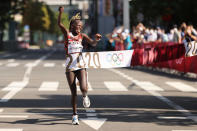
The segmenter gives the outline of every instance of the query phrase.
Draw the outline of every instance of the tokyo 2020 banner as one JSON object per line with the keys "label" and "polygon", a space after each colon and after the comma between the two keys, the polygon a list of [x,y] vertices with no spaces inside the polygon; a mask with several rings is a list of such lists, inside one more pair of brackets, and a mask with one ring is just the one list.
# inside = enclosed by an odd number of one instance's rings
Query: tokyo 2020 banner
{"label": "tokyo 2020 banner", "polygon": [[85,62],[86,64],[86,68],[113,68],[126,67],[130,67],[132,58],[133,50],[126,50],[124,51],[116,51],[100,52],[85,52],[82,54]]}

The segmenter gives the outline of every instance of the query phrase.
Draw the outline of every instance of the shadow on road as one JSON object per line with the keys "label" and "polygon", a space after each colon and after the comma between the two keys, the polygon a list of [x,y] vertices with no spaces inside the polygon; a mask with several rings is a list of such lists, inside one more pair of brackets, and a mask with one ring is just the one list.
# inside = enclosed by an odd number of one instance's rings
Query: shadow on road
{"label": "shadow on road", "polygon": [[[184,115],[152,96],[146,95],[90,95],[91,103],[92,103],[91,108],[95,109],[98,114],[98,118],[107,118],[107,121],[114,122],[121,122],[136,123],[134,122],[143,123],[152,123],[160,125],[173,126],[183,126],[196,125],[196,123],[189,119],[159,119],[158,116],[172,116],[185,117]],[[29,124],[46,125],[67,124],[71,123],[65,123],[64,119],[65,120],[71,120],[71,116],[72,112],[70,104],[69,105],[70,99],[70,95],[42,95],[41,97],[45,99],[15,99],[10,101],[6,103],[1,103],[1,107],[12,108],[27,108],[25,113],[37,114],[41,114],[40,118],[32,119],[19,120],[12,122],[8,122],[1,120],[0,123],[21,124]],[[196,98],[190,97],[179,97],[169,96],[168,99],[176,99],[178,105],[180,101],[182,107],[189,105],[189,103],[184,101],[185,100],[196,101]],[[78,111],[80,118],[86,118],[85,111],[82,106],[81,95],[78,98],[78,107],[79,107]],[[186,107],[190,112],[197,115],[197,103],[193,103],[191,107]]]}

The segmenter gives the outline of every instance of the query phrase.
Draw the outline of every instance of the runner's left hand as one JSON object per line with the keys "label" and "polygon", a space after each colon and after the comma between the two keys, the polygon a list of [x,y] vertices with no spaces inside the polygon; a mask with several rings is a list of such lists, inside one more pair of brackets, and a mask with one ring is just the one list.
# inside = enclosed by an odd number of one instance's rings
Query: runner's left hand
{"label": "runner's left hand", "polygon": [[99,41],[100,40],[102,36],[100,34],[96,34],[95,37],[96,41]]}

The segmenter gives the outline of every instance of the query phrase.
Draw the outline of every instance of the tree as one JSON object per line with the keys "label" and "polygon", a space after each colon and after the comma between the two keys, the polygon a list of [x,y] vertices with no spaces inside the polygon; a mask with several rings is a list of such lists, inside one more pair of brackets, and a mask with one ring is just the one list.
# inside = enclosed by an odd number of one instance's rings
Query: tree
{"label": "tree", "polygon": [[[49,6],[44,4],[44,3],[38,1],[32,0],[28,0],[30,1],[26,2],[25,7],[23,18],[23,25],[29,25],[30,27],[30,43],[34,43],[33,40],[33,35],[35,31],[37,31],[48,32],[48,33],[60,35],[61,33],[57,24],[58,12],[55,12],[51,10]],[[69,20],[67,12],[62,15],[62,19],[64,24],[68,29],[69,24]]]}
{"label": "tree", "polygon": [[11,21],[13,20],[13,16],[18,13],[22,13],[22,12],[24,8],[24,0],[0,0],[0,50],[4,49],[3,48],[3,38],[4,34],[3,32],[5,29],[5,25],[6,23]]}
{"label": "tree", "polygon": [[[62,23],[64,24],[65,28],[69,29],[69,25],[70,21],[69,23],[69,17],[68,13],[63,13],[62,16]],[[62,33],[59,28],[57,22],[59,12],[56,12],[55,16],[56,20],[55,29],[55,33],[59,34],[58,35],[62,34]]]}
{"label": "tree", "polygon": [[48,11],[46,8],[46,7],[47,6],[42,3],[38,1],[34,1],[30,0],[26,3],[24,12],[23,17],[23,25],[29,25],[31,30],[34,31],[38,30],[45,31],[49,29],[50,22],[49,18]]}
{"label": "tree", "polygon": [[51,22],[50,21],[50,17],[48,11],[48,7],[44,3],[37,1],[30,0],[26,3],[23,17],[23,25],[29,25],[30,27],[30,43],[34,43],[33,40],[33,33],[36,31],[48,31],[50,27]]}
{"label": "tree", "polygon": [[42,5],[41,9],[43,13],[42,21],[43,31],[48,31],[50,27],[51,24],[50,19],[50,18],[46,5]]}
{"label": "tree", "polygon": [[55,33],[55,26],[57,22],[55,21],[57,21],[55,15],[55,13],[51,10],[49,6],[46,7],[49,15],[50,23],[49,29],[48,32],[51,33]]}
{"label": "tree", "polygon": [[[58,26],[57,21],[59,12],[56,12],[52,11],[47,5],[48,14],[49,12],[50,22],[50,26],[48,31],[49,33],[58,35],[62,34]],[[67,13],[63,13],[62,15],[62,19],[63,23],[67,29],[69,26],[69,17]]]}

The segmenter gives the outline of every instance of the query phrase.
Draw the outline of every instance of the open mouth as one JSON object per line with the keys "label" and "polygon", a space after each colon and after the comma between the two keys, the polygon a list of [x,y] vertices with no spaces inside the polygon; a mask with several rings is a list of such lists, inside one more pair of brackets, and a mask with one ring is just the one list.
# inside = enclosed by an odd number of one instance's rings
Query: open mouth
{"label": "open mouth", "polygon": [[80,33],[82,31],[80,29],[76,29],[76,33]]}

